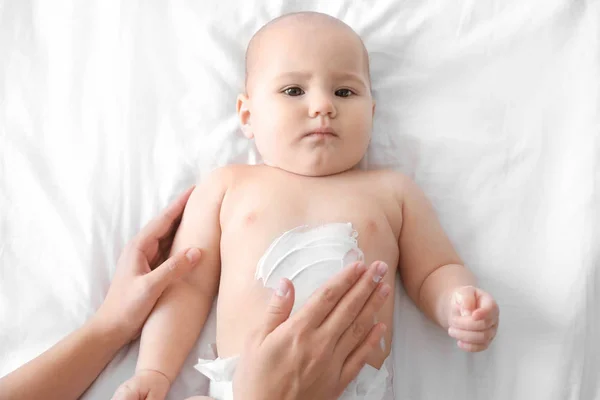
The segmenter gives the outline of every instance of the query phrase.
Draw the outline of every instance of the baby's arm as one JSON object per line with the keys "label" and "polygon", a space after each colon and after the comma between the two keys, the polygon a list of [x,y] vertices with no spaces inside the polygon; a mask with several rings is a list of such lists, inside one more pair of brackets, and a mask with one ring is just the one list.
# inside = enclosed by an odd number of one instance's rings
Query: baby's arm
{"label": "baby's arm", "polygon": [[474,352],[486,349],[495,336],[497,330],[499,314],[498,307],[492,296],[475,286],[475,278],[469,270],[465,268],[441,226],[430,203],[417,185],[409,179],[401,176],[398,194],[402,210],[403,221],[399,241],[400,256],[399,269],[407,294],[426,315],[442,327],[448,330],[448,334],[456,340],[459,347],[464,350]]}
{"label": "baby's arm", "polygon": [[227,188],[226,170],[222,169],[214,172],[204,183],[195,188],[188,202],[174,240],[171,253],[175,253],[186,247],[198,247],[202,253],[201,260],[195,269],[184,279],[171,285],[162,295],[144,326],[141,337],[140,351],[135,376],[147,376],[151,374],[155,378],[171,384],[176,377],[194,343],[197,339],[207,317],[218,289],[220,273],[220,214],[221,204]]}
{"label": "baby's arm", "polygon": [[408,295],[426,315],[443,328],[448,328],[452,293],[460,287],[475,285],[475,279],[472,273],[462,265],[462,262],[442,228],[430,203],[420,188],[409,178],[402,176],[400,180],[399,191],[399,198],[402,205],[402,227],[399,239],[400,258],[399,263],[399,269],[404,286]]}

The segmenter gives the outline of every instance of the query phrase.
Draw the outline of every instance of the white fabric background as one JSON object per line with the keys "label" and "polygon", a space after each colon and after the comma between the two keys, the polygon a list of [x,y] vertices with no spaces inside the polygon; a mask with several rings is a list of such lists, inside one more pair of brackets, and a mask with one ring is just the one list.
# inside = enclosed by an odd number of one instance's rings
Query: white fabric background
{"label": "white fabric background", "polygon": [[[399,290],[394,349],[397,399],[538,399],[543,400],[600,399],[600,7],[597,0],[486,0],[268,1],[237,1],[0,0],[0,377],[48,348],[91,316],[105,295],[119,254],[125,243],[167,202],[214,167],[231,162],[257,162],[251,145],[238,131],[234,101],[243,84],[243,55],[249,37],[264,23],[286,11],[307,10],[325,11],[348,22],[364,39],[371,56],[374,94],[377,100],[375,130],[366,165],[392,167],[410,174],[430,196],[450,237],[469,267],[480,277],[481,286],[494,294],[501,308],[501,324],[495,344],[486,352],[474,355],[462,353],[445,334],[423,318]],[[134,369],[138,344],[134,344],[117,356],[84,398],[105,400]],[[174,400],[202,389],[205,382],[190,366],[201,351],[200,343],[171,394]]]}

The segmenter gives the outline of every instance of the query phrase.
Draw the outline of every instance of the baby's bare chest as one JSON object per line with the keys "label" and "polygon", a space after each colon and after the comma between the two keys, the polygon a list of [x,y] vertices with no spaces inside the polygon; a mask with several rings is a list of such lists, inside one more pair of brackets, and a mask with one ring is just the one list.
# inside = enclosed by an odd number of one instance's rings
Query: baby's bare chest
{"label": "baby's bare chest", "polygon": [[326,183],[312,184],[308,182],[297,183],[292,180],[288,184],[261,182],[245,185],[228,194],[227,202],[222,218],[221,254],[224,270],[229,263],[254,265],[273,241],[289,230],[301,226],[314,227],[336,222],[351,223],[353,228],[358,234],[358,245],[364,253],[367,262],[376,259],[384,259],[393,265],[398,259],[397,241],[402,221],[400,208],[392,196],[364,185],[334,182],[331,186]]}

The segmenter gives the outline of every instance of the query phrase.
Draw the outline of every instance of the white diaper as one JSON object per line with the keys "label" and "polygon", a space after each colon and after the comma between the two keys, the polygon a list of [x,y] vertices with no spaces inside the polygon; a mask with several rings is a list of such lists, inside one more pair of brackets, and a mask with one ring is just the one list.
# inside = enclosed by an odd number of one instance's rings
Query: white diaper
{"label": "white diaper", "polygon": [[[350,223],[333,223],[313,228],[302,226],[286,232],[274,241],[258,262],[255,276],[263,282],[264,286],[275,289],[283,277],[290,279],[294,283],[295,293],[295,301],[292,313],[304,305],[312,293],[345,266],[353,262],[364,259],[363,253],[357,245],[357,233]],[[393,399],[392,388],[392,367],[390,357],[379,370],[366,365],[340,398],[345,400],[356,399],[383,400]],[[233,399],[232,386],[233,375],[239,358],[238,356],[224,359],[208,360],[200,359],[195,368],[211,379],[210,396],[217,400]]]}
{"label": "white diaper", "polygon": [[[393,400],[392,380],[393,372],[391,364],[391,357],[388,357],[381,369],[377,370],[369,365],[365,365],[356,378],[349,385],[339,399],[346,400],[356,400],[360,399],[373,400]],[[212,360],[207,360],[199,359],[198,363],[194,367],[210,379],[210,385],[209,396],[216,400],[233,400],[233,378],[239,358],[239,356],[229,358]]]}

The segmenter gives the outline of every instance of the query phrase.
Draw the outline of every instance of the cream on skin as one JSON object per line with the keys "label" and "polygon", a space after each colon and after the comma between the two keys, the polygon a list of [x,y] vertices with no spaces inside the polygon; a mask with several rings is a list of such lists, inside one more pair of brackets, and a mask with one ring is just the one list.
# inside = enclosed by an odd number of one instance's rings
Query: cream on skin
{"label": "cream on skin", "polygon": [[357,243],[357,233],[350,223],[332,223],[316,227],[300,226],[284,233],[273,242],[258,262],[256,270],[255,278],[261,280],[264,286],[276,290],[282,277],[294,282],[296,297],[292,313],[301,307],[315,290],[346,265],[356,261],[364,261],[364,256]]}

